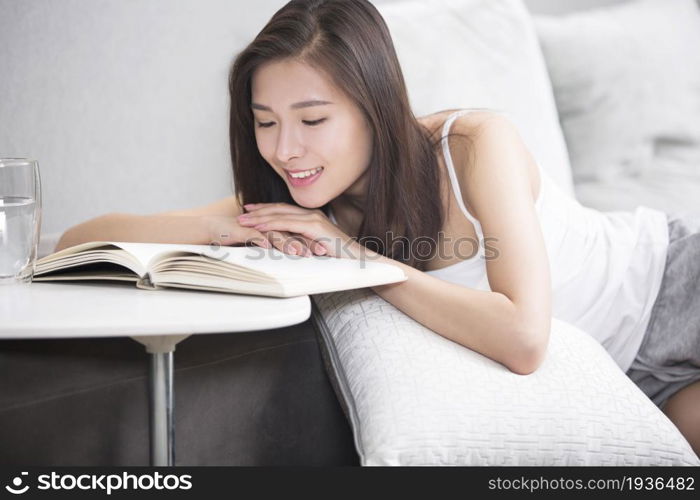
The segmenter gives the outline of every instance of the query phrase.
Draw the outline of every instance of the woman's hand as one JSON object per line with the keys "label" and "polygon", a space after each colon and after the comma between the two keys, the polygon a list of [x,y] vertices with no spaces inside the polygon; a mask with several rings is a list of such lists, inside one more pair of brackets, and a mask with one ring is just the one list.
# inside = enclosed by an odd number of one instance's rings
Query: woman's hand
{"label": "woman's hand", "polygon": [[266,235],[255,229],[240,224],[235,217],[220,215],[207,215],[201,217],[201,223],[204,225],[209,236],[208,244],[216,243],[221,246],[232,246],[232,245],[253,243],[264,248],[272,247]]}
{"label": "woman's hand", "polygon": [[361,245],[344,233],[324,215],[320,209],[307,209],[285,203],[257,203],[244,206],[250,212],[237,217],[238,222],[243,226],[252,228],[265,234],[271,240],[273,246],[287,253],[296,245],[303,244],[305,248],[314,254],[342,258],[358,258],[361,252]]}

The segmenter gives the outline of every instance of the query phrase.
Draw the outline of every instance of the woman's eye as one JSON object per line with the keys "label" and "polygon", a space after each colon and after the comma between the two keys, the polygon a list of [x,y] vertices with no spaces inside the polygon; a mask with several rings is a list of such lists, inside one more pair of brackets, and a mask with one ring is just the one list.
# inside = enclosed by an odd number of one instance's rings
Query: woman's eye
{"label": "woman's eye", "polygon": [[313,121],[304,121],[302,122],[310,126],[315,126],[325,121],[325,118],[321,119]]}
{"label": "woman's eye", "polygon": [[[316,126],[325,121],[326,120],[325,118],[313,121],[307,121],[303,120],[302,122],[307,125],[312,126]],[[257,122],[257,126],[261,128],[268,128],[275,124],[273,123],[275,122],[264,122],[266,123]]]}

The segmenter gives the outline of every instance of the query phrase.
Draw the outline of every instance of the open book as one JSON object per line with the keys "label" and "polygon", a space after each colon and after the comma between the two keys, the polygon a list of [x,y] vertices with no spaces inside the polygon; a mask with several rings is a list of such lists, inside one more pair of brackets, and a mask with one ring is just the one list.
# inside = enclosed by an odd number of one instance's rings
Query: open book
{"label": "open book", "polygon": [[399,267],[365,258],[357,260],[324,256],[299,256],[289,255],[279,250],[259,247],[117,242],[96,241],[76,245],[48,255],[36,261],[33,281],[111,280],[132,281],[141,289],[182,288],[220,292],[281,297],[288,297],[367,287],[403,281],[408,278]]}

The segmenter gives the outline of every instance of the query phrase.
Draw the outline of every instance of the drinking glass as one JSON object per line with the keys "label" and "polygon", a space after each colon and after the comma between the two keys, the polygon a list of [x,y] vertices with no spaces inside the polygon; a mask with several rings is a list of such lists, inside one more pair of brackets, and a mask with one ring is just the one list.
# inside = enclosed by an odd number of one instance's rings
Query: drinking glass
{"label": "drinking glass", "polygon": [[0,285],[9,284],[30,284],[33,278],[41,227],[41,187],[38,161],[27,158],[0,158]]}

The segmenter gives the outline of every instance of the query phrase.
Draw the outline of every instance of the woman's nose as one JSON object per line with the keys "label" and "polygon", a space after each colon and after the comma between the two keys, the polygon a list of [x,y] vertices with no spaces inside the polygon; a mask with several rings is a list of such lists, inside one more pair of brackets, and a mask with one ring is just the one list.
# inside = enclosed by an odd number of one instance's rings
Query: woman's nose
{"label": "woman's nose", "polygon": [[280,127],[280,133],[278,140],[276,152],[277,160],[282,163],[287,163],[290,158],[303,156],[304,148],[302,142],[297,135],[297,131],[290,127]]}

